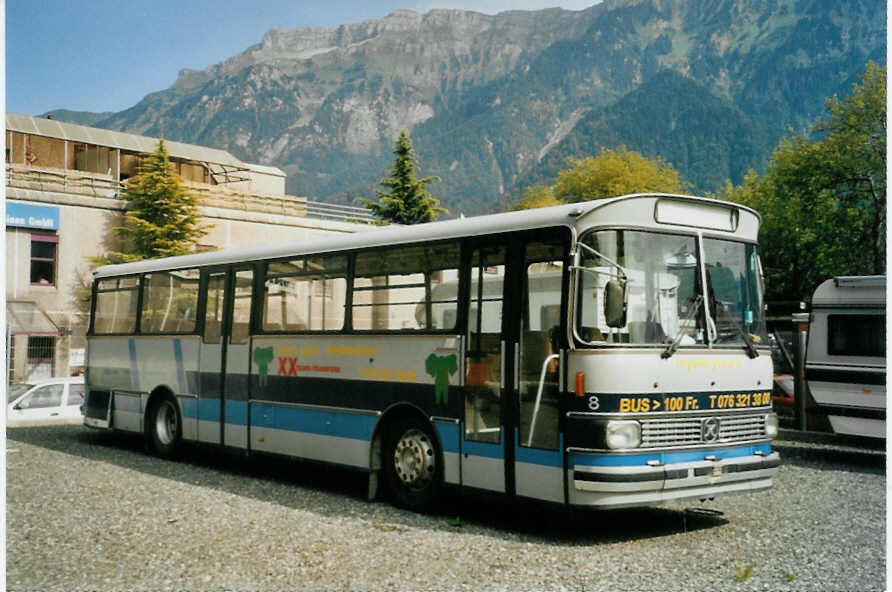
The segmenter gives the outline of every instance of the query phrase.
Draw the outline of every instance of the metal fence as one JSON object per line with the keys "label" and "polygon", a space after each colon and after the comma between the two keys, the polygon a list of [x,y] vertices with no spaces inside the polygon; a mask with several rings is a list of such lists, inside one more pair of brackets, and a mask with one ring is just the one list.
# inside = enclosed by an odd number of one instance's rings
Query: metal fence
{"label": "metal fence", "polygon": [[[203,205],[248,211],[259,211],[277,213],[285,215],[370,224],[375,222],[374,216],[364,207],[325,203],[288,195],[253,194],[219,189],[215,186],[207,186],[184,182],[183,185],[196,195]],[[36,169],[31,167],[6,165],[7,186],[24,189],[69,193],[114,199],[120,198],[124,188],[123,184],[104,175],[79,171]]]}
{"label": "metal fence", "polygon": [[377,220],[367,208],[361,207],[327,203],[314,201],[307,201],[306,206],[307,216],[314,218],[332,219],[351,222],[371,224]]}

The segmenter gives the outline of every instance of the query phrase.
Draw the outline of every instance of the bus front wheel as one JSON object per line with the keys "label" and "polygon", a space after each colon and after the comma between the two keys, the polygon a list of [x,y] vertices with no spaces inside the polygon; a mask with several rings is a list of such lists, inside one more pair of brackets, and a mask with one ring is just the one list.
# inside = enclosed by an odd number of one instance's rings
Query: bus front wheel
{"label": "bus front wheel", "polygon": [[442,479],[442,462],[436,441],[428,425],[414,418],[406,418],[395,423],[388,432],[387,445],[384,452],[384,462],[388,487],[398,505],[411,510],[425,510],[434,503],[440,491]]}
{"label": "bus front wheel", "polygon": [[169,458],[174,455],[181,439],[181,423],[176,401],[170,396],[163,396],[151,406],[147,422],[148,438],[151,449],[158,456]]}

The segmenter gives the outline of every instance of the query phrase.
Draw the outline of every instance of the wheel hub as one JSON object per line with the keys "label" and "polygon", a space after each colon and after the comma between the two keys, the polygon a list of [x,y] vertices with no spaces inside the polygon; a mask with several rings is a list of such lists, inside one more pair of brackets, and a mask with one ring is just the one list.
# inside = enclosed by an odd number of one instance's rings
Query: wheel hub
{"label": "wheel hub", "polygon": [[405,432],[396,445],[394,453],[394,465],[397,475],[406,486],[416,489],[421,489],[430,483],[434,477],[436,460],[433,444],[425,433],[417,429],[412,429]]}
{"label": "wheel hub", "polygon": [[177,418],[176,411],[168,400],[161,403],[156,416],[156,434],[160,442],[164,445],[168,445],[175,439],[177,431]]}

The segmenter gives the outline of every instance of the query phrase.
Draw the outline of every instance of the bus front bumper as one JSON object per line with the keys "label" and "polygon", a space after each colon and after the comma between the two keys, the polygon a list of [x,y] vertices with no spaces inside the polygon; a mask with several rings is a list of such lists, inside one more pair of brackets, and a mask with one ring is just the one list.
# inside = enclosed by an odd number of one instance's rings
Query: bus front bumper
{"label": "bus front bumper", "polygon": [[602,508],[615,508],[657,504],[666,502],[689,499],[709,499],[717,496],[746,493],[767,489],[772,486],[772,479],[781,463],[777,452],[728,458],[712,459],[661,465],[653,464],[641,466],[603,466],[571,465],[569,504]]}

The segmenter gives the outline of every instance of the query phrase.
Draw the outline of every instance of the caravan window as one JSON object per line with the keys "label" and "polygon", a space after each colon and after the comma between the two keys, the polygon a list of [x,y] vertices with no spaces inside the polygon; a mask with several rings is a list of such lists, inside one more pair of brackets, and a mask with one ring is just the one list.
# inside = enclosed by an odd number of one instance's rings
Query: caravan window
{"label": "caravan window", "polygon": [[881,315],[830,315],[828,319],[829,332],[828,339],[828,351],[829,355],[854,356],[885,357],[886,347],[885,317]]}

